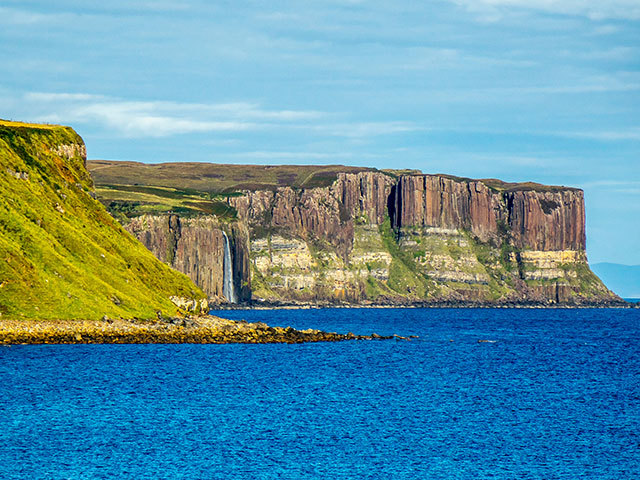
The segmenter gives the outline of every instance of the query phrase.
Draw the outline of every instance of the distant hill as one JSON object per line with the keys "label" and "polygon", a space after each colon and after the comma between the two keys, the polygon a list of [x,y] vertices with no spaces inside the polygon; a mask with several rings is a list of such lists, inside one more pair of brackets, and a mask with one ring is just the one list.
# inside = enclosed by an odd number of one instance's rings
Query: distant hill
{"label": "distant hill", "polygon": [[624,298],[640,298],[640,265],[631,266],[627,265],[611,263],[596,263],[591,265],[592,270],[596,273],[609,289],[613,290],[615,293]]}

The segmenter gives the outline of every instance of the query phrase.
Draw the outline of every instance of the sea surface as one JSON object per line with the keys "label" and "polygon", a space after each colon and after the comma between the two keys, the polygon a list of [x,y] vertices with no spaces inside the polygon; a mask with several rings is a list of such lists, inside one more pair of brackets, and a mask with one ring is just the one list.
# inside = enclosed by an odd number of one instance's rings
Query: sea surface
{"label": "sea surface", "polygon": [[313,309],[309,310],[237,311],[218,312],[223,316],[299,328],[318,328],[341,332],[418,335],[413,341],[363,341],[290,345],[58,345],[0,347],[0,479],[170,478],[215,479],[640,479],[640,309]]}

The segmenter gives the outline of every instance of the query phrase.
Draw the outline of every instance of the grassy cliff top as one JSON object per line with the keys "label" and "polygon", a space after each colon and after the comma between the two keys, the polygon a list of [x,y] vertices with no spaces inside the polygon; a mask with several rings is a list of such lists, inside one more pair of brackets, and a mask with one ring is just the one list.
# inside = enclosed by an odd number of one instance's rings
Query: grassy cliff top
{"label": "grassy cliff top", "polygon": [[20,127],[24,127],[28,128],[37,129],[54,130],[62,128],[70,128],[68,127],[63,127],[59,125],[53,124],[40,124],[24,122],[9,120],[0,119],[0,126],[13,127],[13,128]]}
{"label": "grassy cliff top", "polygon": [[130,185],[137,186],[159,186],[185,190],[193,190],[215,194],[235,192],[242,190],[274,190],[279,187],[308,188],[329,186],[336,180],[338,173],[353,173],[375,170],[368,168],[336,165],[322,166],[300,165],[242,165],[184,162],[153,164],[125,161],[92,160],[87,162],[87,167],[98,186]]}
{"label": "grassy cliff top", "polygon": [[482,182],[490,188],[500,192],[527,191],[549,192],[572,191],[582,191],[578,188],[562,186],[546,185],[533,182],[507,182],[497,179],[492,178],[486,179],[475,179],[444,174],[436,174],[439,176],[450,179],[457,182]]}
{"label": "grassy cliff top", "polygon": [[[184,192],[201,192],[213,194],[227,194],[244,190],[274,190],[279,187],[308,188],[329,186],[336,180],[338,173],[355,173],[365,171],[378,171],[394,177],[405,175],[425,175],[417,169],[389,169],[379,170],[371,168],[336,165],[241,165],[183,162],[153,164],[125,161],[89,160],[87,166],[98,188],[117,189],[121,186],[138,187],[167,187]],[[444,174],[437,175],[459,182],[482,182],[492,189],[503,192],[532,190],[541,192],[576,191],[581,190],[573,187],[546,185],[532,182],[507,182],[497,179],[475,179]]]}
{"label": "grassy cliff top", "polygon": [[116,318],[155,317],[158,311],[165,315],[177,315],[177,309],[169,299],[171,295],[200,299],[205,295],[186,277],[158,261],[153,255],[122,228],[93,196],[93,182],[85,166],[85,146],[79,135],[69,127],[0,121],[0,303],[1,318],[70,319],[98,319],[105,315]]}

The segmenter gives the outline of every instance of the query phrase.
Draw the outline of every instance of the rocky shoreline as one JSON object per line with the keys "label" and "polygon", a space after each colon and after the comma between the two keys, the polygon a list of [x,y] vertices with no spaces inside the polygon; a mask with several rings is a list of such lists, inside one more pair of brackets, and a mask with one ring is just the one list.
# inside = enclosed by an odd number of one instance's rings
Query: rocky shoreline
{"label": "rocky shoreline", "polygon": [[261,322],[253,323],[229,320],[213,316],[196,316],[184,318],[173,318],[154,320],[132,319],[74,320],[16,320],[0,319],[0,345],[33,344],[96,344],[185,343],[216,344],[243,343],[286,343],[331,342],[351,340],[365,340],[408,339],[395,335],[391,336],[367,335],[342,334],[311,329],[305,330],[297,330],[290,327],[271,327]]}
{"label": "rocky shoreline", "polygon": [[378,309],[391,308],[514,308],[527,308],[535,309],[546,308],[640,308],[640,303],[634,303],[621,300],[614,300],[592,301],[580,303],[556,303],[531,301],[525,302],[492,302],[449,300],[447,301],[388,302],[384,303],[366,302],[356,303],[323,301],[315,302],[295,302],[255,301],[236,304],[228,304],[222,303],[211,306],[213,310],[245,310],[278,309],[307,309],[330,308],[374,308]]}

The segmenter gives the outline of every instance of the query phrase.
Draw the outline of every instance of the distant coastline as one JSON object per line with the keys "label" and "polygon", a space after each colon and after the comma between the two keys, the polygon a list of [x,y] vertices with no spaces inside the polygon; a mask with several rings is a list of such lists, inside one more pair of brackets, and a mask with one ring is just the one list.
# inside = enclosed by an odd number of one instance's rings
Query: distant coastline
{"label": "distant coastline", "polygon": [[486,309],[577,309],[600,308],[635,308],[640,306],[640,299],[621,299],[616,301],[604,302],[587,302],[579,304],[567,304],[532,302],[484,302],[462,301],[423,302],[401,303],[376,303],[372,302],[362,303],[328,302],[267,302],[253,301],[248,303],[232,304],[224,303],[211,306],[211,312],[234,310],[269,310],[322,309],[329,308],[352,309],[367,308],[374,309],[425,308],[452,309],[456,308],[471,309],[477,308]]}

